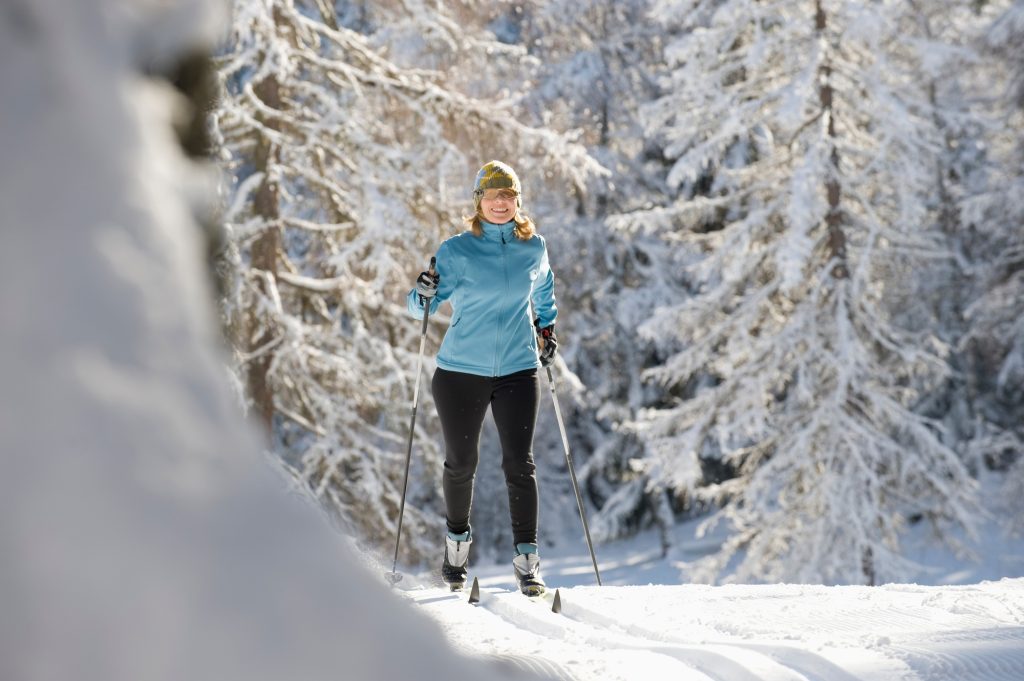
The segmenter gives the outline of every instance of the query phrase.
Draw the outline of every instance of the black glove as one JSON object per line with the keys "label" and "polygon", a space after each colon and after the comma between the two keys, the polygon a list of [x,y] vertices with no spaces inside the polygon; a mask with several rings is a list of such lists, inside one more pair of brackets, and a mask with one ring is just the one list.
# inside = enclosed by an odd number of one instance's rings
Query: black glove
{"label": "black glove", "polygon": [[548,367],[554,360],[555,355],[557,351],[558,343],[555,333],[555,324],[542,328],[537,327],[538,344],[540,352],[538,356],[543,367]]}
{"label": "black glove", "polygon": [[426,306],[436,294],[440,279],[439,275],[424,271],[420,273],[417,279],[415,288],[419,296],[419,302],[421,306]]}

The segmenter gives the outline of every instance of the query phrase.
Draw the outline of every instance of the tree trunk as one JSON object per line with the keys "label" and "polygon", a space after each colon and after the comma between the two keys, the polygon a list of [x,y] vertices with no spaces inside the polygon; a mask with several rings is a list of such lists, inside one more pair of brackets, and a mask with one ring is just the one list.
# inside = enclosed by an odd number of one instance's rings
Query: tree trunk
{"label": "tree trunk", "polygon": [[[836,136],[835,117],[833,106],[833,88],[831,82],[832,69],[827,54],[819,69],[819,99],[822,109],[822,114],[827,122],[827,132],[831,147],[829,172],[825,180],[825,187],[828,206],[826,221],[828,237],[827,246],[830,259],[838,262],[832,273],[835,278],[842,279],[848,276],[846,260],[846,238],[842,229],[841,190],[839,179],[839,155],[835,140]],[[820,38],[824,39],[827,28],[827,18],[821,0],[816,0],[816,29]]]}
{"label": "tree trunk", "polygon": [[862,571],[865,577],[866,583],[869,586],[877,586],[877,578],[874,561],[873,552],[872,547],[868,547],[863,550],[862,557]]}
{"label": "tree trunk", "polygon": [[[280,238],[278,189],[274,166],[279,160],[279,148],[270,139],[261,138],[255,156],[256,171],[263,173],[263,180],[256,192],[254,199],[255,212],[262,218],[266,228],[252,245],[251,262],[253,269],[265,271],[271,279],[277,276],[277,254],[280,247]],[[274,412],[273,389],[268,379],[269,369],[273,359],[273,351],[268,351],[252,360],[248,372],[248,391],[258,418],[269,436],[272,431]],[[267,106],[276,109],[282,109],[278,81],[273,77],[269,77],[255,86],[255,93]],[[268,327],[258,338],[248,338],[250,352],[267,345],[274,339],[274,331]],[[278,129],[278,123],[275,118],[262,121],[267,128]],[[266,284],[262,281],[256,285],[263,295],[269,295]]]}

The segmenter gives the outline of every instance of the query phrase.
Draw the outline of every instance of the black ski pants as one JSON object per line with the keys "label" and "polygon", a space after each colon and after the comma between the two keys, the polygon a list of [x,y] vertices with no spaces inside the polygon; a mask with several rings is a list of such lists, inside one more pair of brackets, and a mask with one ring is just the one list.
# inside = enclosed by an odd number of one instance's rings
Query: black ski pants
{"label": "black ski pants", "polygon": [[479,443],[486,411],[490,407],[499,435],[502,451],[502,465],[507,487],[514,543],[537,543],[539,499],[532,448],[540,395],[539,384],[536,368],[498,377],[485,377],[437,368],[432,379],[432,393],[442,426],[446,447],[443,481],[448,530],[454,533],[469,531],[474,479],[479,459]]}

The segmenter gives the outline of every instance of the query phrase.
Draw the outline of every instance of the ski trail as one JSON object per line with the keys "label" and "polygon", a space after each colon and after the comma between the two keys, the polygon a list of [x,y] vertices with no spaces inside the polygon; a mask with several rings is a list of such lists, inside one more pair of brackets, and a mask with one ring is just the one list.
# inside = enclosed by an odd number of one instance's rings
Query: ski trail
{"label": "ski trail", "polygon": [[[754,671],[758,680],[776,678],[769,675],[775,667],[781,667],[793,675],[777,677],[829,681],[859,681],[859,679],[825,657],[793,645],[778,644],[773,642],[749,642],[745,640],[712,640],[703,635],[709,633],[720,637],[723,627],[715,625],[703,627],[704,631],[690,629],[691,634],[689,638],[643,626],[606,615],[591,608],[580,606],[576,601],[574,594],[563,597],[562,615],[574,620],[602,626],[609,630],[619,630],[639,640],[648,641],[648,647],[660,644],[682,646],[687,650],[711,651],[729,659],[743,662],[749,669]],[[884,660],[878,667],[892,667],[888,660]],[[764,659],[770,660],[774,665],[765,666]],[[872,656],[882,659],[881,653]]]}
{"label": "ski trail", "polygon": [[[713,681],[812,681],[819,678],[837,681],[847,681],[840,675],[808,677],[757,651],[736,646],[718,645],[672,645],[648,638],[638,637],[630,633],[577,618],[567,613],[564,598],[562,614],[558,615],[545,611],[514,593],[498,593],[490,592],[481,601],[481,607],[519,627],[541,634],[548,638],[569,641],[582,641],[594,649],[625,651],[629,650],[670,658],[693,671],[699,672]],[[644,678],[652,678],[648,672]]]}
{"label": "ski trail", "polygon": [[[649,681],[653,679],[672,679],[676,681],[724,681],[682,667],[673,659],[652,657],[646,650],[597,649],[583,639],[564,638],[564,626],[558,622],[561,616],[550,612],[550,602],[532,601],[515,592],[502,592],[505,597],[519,602],[518,607],[541,616],[539,623],[526,618],[503,618],[483,605],[469,605],[465,596],[435,589],[407,592],[403,594],[422,607],[441,623],[454,646],[468,654],[494,661],[498,666],[527,670],[527,661],[536,663],[529,668],[533,671],[540,669],[548,676],[559,681]],[[494,590],[484,590],[481,594],[483,601],[494,601]]]}
{"label": "ski trail", "polygon": [[1001,627],[928,636],[925,640],[909,640],[894,642],[893,649],[916,672],[922,681],[945,681],[949,679],[960,681],[1021,681],[1024,677],[1024,627]]}
{"label": "ski trail", "polygon": [[552,678],[615,681],[1024,681],[1024,579],[1010,579],[968,586],[924,587],[913,585],[827,587],[812,585],[727,586],[665,585],[561,588],[561,614],[552,613],[550,600],[528,599],[503,587],[484,587],[480,604],[472,608],[464,599],[429,591],[410,596],[441,622],[458,647],[483,655],[489,653],[517,659],[520,664],[559,662],[544,672]]}
{"label": "ski trail", "polygon": [[491,653],[480,656],[499,668],[511,670],[521,670],[557,681],[579,681],[566,668],[556,662],[545,657],[508,654],[495,654]]}
{"label": "ski trail", "polygon": [[[928,681],[1024,681],[1024,627],[1015,624],[1021,622],[1020,593],[1007,586],[985,584],[984,590],[967,587],[940,591],[919,587],[851,587],[839,598],[829,598],[840,591],[809,590],[810,599],[794,607],[761,607],[761,618],[749,618],[741,623],[726,614],[712,620],[699,612],[714,603],[689,598],[693,612],[660,619],[638,608],[627,611],[614,601],[624,599],[613,592],[575,590],[563,594],[563,614],[581,620],[618,627],[639,638],[665,642],[698,643],[710,650],[722,645],[758,651],[808,678],[832,681],[854,681],[861,678],[902,678]],[[686,629],[685,638],[673,632],[670,622]],[[672,611],[673,601],[666,597],[662,610]],[[768,622],[775,626],[775,636],[765,635]],[[769,640],[781,637],[793,640],[784,644]],[[770,605],[779,598],[761,599]],[[716,641],[723,636],[738,640]],[[615,616],[605,615],[603,605]],[[811,653],[808,649],[818,649],[822,654]]]}

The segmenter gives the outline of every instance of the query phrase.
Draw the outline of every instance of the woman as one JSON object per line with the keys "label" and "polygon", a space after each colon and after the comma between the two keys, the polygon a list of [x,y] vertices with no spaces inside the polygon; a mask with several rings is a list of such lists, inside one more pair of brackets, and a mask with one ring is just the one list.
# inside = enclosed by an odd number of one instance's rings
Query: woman
{"label": "woman", "polygon": [[490,161],[476,175],[474,190],[475,215],[465,219],[468,230],[443,242],[436,253],[436,273],[422,272],[408,298],[409,313],[421,319],[428,303],[432,314],[445,299],[452,303],[452,320],[438,353],[432,389],[446,444],[443,484],[447,521],[442,577],[452,590],[462,589],[467,579],[468,553],[472,540],[470,513],[481,430],[489,406],[501,439],[503,469],[508,490],[514,549],[513,568],[520,590],[529,596],[543,593],[546,587],[540,575],[537,536],[539,502],[532,447],[539,400],[538,367],[550,364],[556,352],[554,278],[549,266],[545,243],[531,219],[521,213],[521,182],[512,168],[500,161]]}

